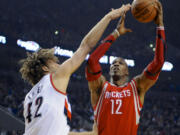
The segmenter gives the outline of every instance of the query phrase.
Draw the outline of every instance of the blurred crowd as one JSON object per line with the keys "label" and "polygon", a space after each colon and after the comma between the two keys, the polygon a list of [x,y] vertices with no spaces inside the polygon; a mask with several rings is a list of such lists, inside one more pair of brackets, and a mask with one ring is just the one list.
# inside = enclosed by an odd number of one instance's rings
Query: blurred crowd
{"label": "blurred crowd", "polygon": [[[145,98],[145,101],[143,109],[141,113],[140,126],[139,125],[138,135],[179,135],[180,131],[180,95],[178,91],[171,90],[169,91],[164,89],[160,89],[161,83],[157,83],[156,86],[151,89],[147,94]],[[90,99],[90,95],[87,84],[85,80],[84,76],[79,75],[77,74],[73,74],[68,89],[68,97],[70,102],[72,106],[72,121],[70,122],[71,130],[79,132],[84,131],[88,131],[92,129],[93,120],[94,120],[93,114],[93,110],[91,106]],[[23,102],[25,95],[30,89],[31,87],[25,83],[20,79],[20,75],[17,73],[9,78],[7,74],[2,77],[0,84],[0,101],[1,99],[0,105],[6,108],[7,111],[24,121],[23,114]],[[22,134],[24,131],[16,132],[14,130],[14,133],[10,132],[3,135],[15,135]],[[171,87],[165,84],[167,89],[170,89]],[[12,82],[13,79],[13,84]]]}
{"label": "blurred crowd", "polygon": [[179,135],[180,133],[180,100],[179,93],[170,93],[170,92],[163,94],[163,92],[155,92],[151,95],[148,95],[145,99],[145,103],[143,109],[141,113],[142,114],[141,117],[139,129],[139,135]]}

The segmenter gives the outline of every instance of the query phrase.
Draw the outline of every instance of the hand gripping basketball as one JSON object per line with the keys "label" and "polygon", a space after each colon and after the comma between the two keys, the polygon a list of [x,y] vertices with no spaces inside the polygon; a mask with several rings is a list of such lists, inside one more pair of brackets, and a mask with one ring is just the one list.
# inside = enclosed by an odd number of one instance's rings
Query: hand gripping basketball
{"label": "hand gripping basketball", "polygon": [[155,7],[157,11],[157,15],[154,20],[155,24],[157,24],[159,26],[164,26],[163,21],[163,11],[162,4],[158,1],[157,0],[156,5]]}

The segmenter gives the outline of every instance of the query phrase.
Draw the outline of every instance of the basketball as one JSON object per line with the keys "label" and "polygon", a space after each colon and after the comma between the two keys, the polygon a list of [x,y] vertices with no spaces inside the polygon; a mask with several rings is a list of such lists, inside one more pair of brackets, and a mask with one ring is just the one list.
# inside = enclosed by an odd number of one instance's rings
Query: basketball
{"label": "basketball", "polygon": [[138,22],[147,23],[153,21],[157,14],[157,11],[155,7],[156,3],[157,0],[134,0],[132,3],[131,11],[133,16],[137,19],[136,20],[140,21]]}

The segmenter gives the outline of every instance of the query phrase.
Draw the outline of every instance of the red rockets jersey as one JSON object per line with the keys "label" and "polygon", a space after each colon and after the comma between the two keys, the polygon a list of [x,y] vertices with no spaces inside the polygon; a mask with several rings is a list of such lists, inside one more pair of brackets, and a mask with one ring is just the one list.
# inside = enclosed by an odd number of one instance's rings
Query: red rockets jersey
{"label": "red rockets jersey", "polygon": [[96,106],[94,111],[95,119],[97,123],[98,127],[98,135],[136,135],[137,133],[138,126],[140,117],[140,111],[142,107],[142,105],[139,98],[137,90],[136,83],[133,79],[132,81],[123,86],[118,87],[108,82],[105,82],[98,102]]}

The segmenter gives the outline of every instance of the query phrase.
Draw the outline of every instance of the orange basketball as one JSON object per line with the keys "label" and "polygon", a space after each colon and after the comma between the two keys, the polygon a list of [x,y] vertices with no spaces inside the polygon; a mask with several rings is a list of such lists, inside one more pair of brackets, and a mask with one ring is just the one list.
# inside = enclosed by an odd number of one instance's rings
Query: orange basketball
{"label": "orange basketball", "polygon": [[151,22],[156,17],[157,13],[157,11],[155,7],[156,3],[154,2],[158,0],[134,0],[132,3],[131,11],[133,16],[140,22],[145,23]]}

